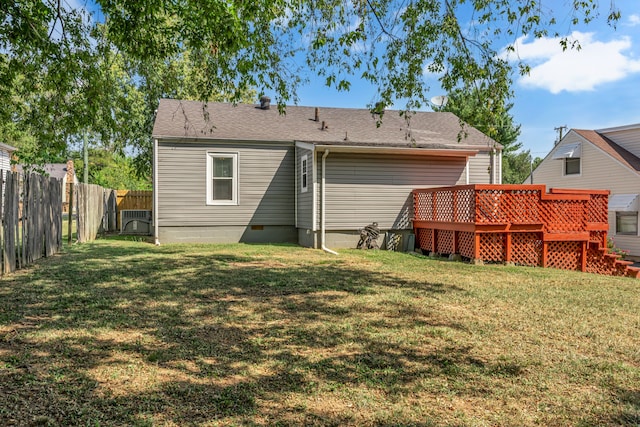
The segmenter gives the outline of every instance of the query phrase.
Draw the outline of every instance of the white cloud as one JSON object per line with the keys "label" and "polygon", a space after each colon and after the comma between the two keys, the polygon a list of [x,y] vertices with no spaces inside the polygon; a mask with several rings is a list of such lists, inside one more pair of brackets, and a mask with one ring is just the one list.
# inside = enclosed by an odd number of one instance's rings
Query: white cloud
{"label": "white cloud", "polygon": [[633,14],[629,16],[629,17],[627,25],[631,26],[635,26],[640,25],[640,15],[638,14]]}
{"label": "white cloud", "polygon": [[[526,87],[545,89],[555,94],[565,91],[572,92],[589,91],[594,90],[597,85],[620,80],[634,73],[640,73],[640,60],[634,59],[632,55],[622,54],[633,46],[631,40],[627,35],[608,42],[596,41],[593,33],[574,32],[569,39],[578,41],[582,49],[569,49],[563,51],[558,39],[542,38],[528,42],[526,37],[519,38],[514,45],[515,53],[520,61],[530,65],[530,74],[520,78],[519,83]],[[514,53],[510,53],[503,56],[513,59]]]}

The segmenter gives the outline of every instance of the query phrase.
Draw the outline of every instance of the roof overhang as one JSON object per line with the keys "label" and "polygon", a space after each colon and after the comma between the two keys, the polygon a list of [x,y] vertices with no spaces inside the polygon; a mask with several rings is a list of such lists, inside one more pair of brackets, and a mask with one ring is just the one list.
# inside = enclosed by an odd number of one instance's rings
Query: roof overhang
{"label": "roof overhang", "polygon": [[312,144],[316,151],[324,151],[328,150],[332,153],[378,154],[393,154],[440,157],[458,157],[466,158],[476,156],[480,151],[476,149],[455,149],[433,148],[398,147],[384,146],[358,146],[340,145]]}
{"label": "roof overhang", "polygon": [[552,156],[552,159],[578,158],[582,157],[581,156],[581,142],[570,144],[565,144],[560,146],[556,148]]}
{"label": "roof overhang", "polygon": [[609,197],[608,204],[608,210],[611,211],[634,212],[638,211],[638,205],[639,194],[614,194]]}

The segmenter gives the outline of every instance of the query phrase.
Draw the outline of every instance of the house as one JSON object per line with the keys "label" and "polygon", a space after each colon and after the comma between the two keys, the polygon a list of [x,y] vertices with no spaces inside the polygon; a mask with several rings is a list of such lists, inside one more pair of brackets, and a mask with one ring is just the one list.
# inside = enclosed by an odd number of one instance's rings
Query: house
{"label": "house", "polygon": [[16,150],[16,148],[6,144],[0,143],[0,170],[2,171],[3,179],[5,178],[5,172],[11,170],[11,159],[13,154]]}
{"label": "house", "polygon": [[633,257],[640,257],[640,237],[638,233],[638,195],[640,191],[640,123],[631,125],[595,130],[571,129],[550,152],[533,172],[533,177],[527,179],[526,183],[545,184],[549,187],[585,189],[605,189],[610,191],[608,208],[609,236],[613,239],[615,246],[626,251]]}
{"label": "house", "polygon": [[381,117],[366,109],[324,108],[289,106],[283,115],[264,96],[259,105],[196,102],[164,99],[160,101],[153,130],[154,146],[154,233],[157,243],[180,242],[290,242],[313,248],[355,247],[359,239],[359,229],[375,221],[382,231],[405,235],[411,232],[413,188],[475,183],[500,183],[501,165],[501,146],[474,128],[462,124],[454,114],[439,112],[418,112],[405,118],[395,111],[385,111]]}
{"label": "house", "polygon": [[[50,163],[39,166],[28,167],[27,170],[33,170],[39,173],[42,172],[50,177],[62,180],[64,190],[62,196],[63,212],[68,212],[68,206],[70,191],[70,183],[78,184],[79,181],[75,173],[74,161],[70,159],[65,163]],[[15,172],[24,173],[25,167],[21,165],[15,165]]]}

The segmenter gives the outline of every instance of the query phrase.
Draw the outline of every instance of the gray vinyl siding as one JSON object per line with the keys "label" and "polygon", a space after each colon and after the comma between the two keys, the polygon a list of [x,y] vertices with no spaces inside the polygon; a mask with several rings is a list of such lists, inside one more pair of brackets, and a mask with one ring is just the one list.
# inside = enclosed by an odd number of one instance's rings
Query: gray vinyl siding
{"label": "gray vinyl siding", "polygon": [[[413,215],[412,190],[418,188],[464,184],[465,180],[465,158],[444,158],[413,156],[399,156],[336,154],[330,154],[326,161],[326,229],[331,230],[351,230],[359,228],[376,221],[382,229],[411,229],[411,219]],[[317,180],[321,179],[320,169]],[[321,165],[320,155],[317,165]],[[322,210],[318,209],[319,216]]]}
{"label": "gray vinyl siding", "polygon": [[[297,182],[297,228],[313,229],[313,193],[314,183],[313,179],[314,175],[313,151],[307,149],[296,147],[297,167],[296,166]],[[305,154],[307,157],[307,191],[303,193],[302,190],[301,173],[302,163],[301,159]]]}
{"label": "gray vinyl siding", "polygon": [[469,158],[469,184],[490,184],[490,175],[489,171],[491,155],[487,152],[479,152],[477,155]]}
{"label": "gray vinyl siding", "polygon": [[[226,143],[214,144],[167,142],[158,141],[158,226],[201,226],[294,225],[294,150],[292,145],[272,144],[238,143],[232,144]],[[207,152],[219,152],[238,153],[238,205],[222,206],[206,205],[206,172]]]}
{"label": "gray vinyl siding", "polygon": [[635,155],[640,157],[640,128],[636,127],[637,128],[624,130],[607,132],[602,133],[614,142]]}

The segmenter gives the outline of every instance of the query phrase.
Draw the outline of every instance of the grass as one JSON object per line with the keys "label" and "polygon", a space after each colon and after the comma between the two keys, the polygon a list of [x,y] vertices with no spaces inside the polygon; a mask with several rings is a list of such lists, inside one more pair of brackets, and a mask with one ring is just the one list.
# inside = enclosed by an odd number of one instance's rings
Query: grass
{"label": "grass", "polygon": [[319,251],[290,246],[240,245],[153,245],[119,238],[65,248],[65,252],[0,280],[0,425],[70,426],[283,426],[306,425],[331,426],[565,426],[640,425],[640,280],[536,268],[468,265],[385,251],[345,251],[337,257]]}

